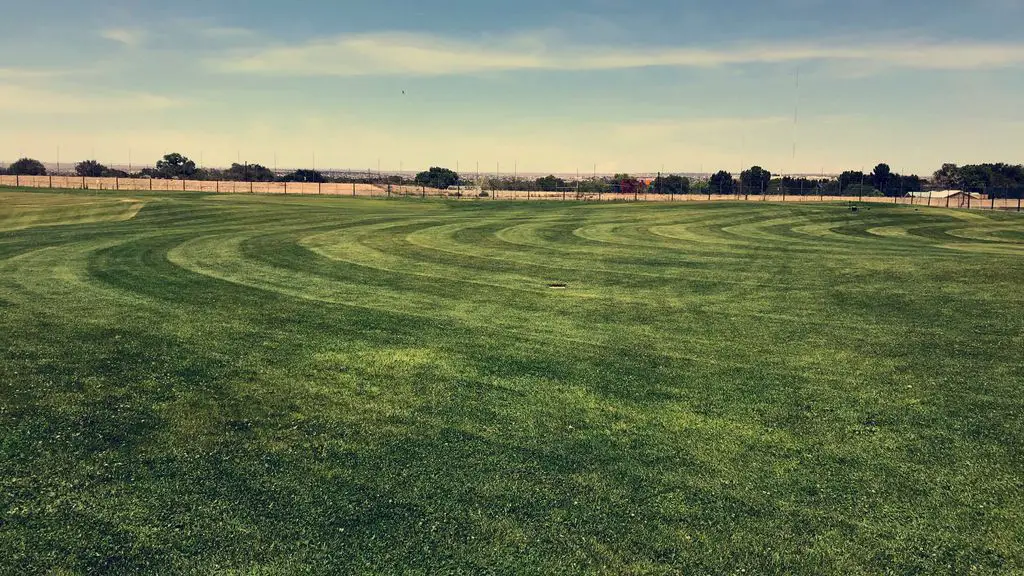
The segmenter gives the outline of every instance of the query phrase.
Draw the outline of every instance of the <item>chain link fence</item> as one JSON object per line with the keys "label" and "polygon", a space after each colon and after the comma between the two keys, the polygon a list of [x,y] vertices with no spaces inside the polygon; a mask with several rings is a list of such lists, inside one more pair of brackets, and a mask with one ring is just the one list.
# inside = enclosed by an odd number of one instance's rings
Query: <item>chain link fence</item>
{"label": "chain link fence", "polygon": [[737,182],[716,184],[705,180],[692,181],[687,189],[679,192],[659,185],[658,180],[618,182],[605,178],[590,178],[565,182],[564,186],[549,186],[543,189],[534,181],[522,179],[481,178],[464,181],[443,190],[416,184],[402,177],[370,173],[347,172],[330,174],[332,182],[256,182],[221,180],[184,180],[140,178],[88,177],[63,175],[41,176],[0,175],[0,186],[78,190],[147,191],[237,194],[257,194],[345,196],[367,198],[403,197],[527,201],[650,202],[738,201],[757,202],[871,202],[932,207],[1021,211],[1024,188],[991,188],[980,190],[927,190],[883,197],[875,190],[861,186],[852,186],[840,192],[835,181],[820,180],[815,186],[803,185],[785,186],[774,181],[766,187],[744,186]]}

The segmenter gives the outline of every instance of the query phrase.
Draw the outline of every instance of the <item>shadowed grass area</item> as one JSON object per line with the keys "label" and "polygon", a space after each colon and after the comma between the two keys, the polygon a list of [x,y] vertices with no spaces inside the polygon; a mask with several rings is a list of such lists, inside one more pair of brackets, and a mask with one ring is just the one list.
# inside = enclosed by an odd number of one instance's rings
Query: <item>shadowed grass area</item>
{"label": "shadowed grass area", "polygon": [[674,205],[464,203],[139,193],[4,192],[0,196],[0,568],[2,573],[627,573],[1012,573],[1024,570],[1024,290],[1024,218],[1011,214],[869,206],[687,203]]}

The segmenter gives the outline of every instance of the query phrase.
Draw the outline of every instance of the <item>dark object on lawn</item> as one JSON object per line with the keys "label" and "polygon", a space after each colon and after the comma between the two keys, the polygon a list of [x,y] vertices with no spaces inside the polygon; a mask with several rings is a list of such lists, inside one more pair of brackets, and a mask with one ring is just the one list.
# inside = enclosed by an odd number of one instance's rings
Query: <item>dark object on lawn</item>
{"label": "dark object on lawn", "polygon": [[856,206],[852,206],[851,209],[852,212],[857,213],[859,210],[860,209]]}
{"label": "dark object on lawn", "polygon": [[563,290],[567,288],[567,285],[563,283],[553,283],[548,285],[549,289],[554,289]]}

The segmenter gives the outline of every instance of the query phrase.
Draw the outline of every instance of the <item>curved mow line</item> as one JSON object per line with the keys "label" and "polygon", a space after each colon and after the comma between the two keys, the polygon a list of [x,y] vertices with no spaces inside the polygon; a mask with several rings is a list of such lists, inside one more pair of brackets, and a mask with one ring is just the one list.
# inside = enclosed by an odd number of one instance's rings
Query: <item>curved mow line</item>
{"label": "curved mow line", "polygon": [[[828,282],[816,283],[791,283],[780,285],[777,281],[735,280],[702,276],[691,274],[685,278],[675,275],[656,274],[635,271],[588,268],[572,268],[561,266],[557,267],[531,263],[530,266],[554,268],[560,270],[592,273],[596,272],[620,276],[642,276],[661,279],[681,279],[719,284],[724,284],[756,288],[820,289],[832,285]],[[368,269],[409,276],[424,277],[440,280],[452,280],[464,283],[485,285],[523,292],[538,293],[547,293],[541,289],[523,289],[513,285],[497,283],[486,283],[450,275],[442,275],[378,266],[350,257],[343,257],[334,252],[328,253],[321,249],[305,246],[301,241],[297,243],[327,259]],[[633,298],[603,294],[574,292],[573,296],[600,299],[607,299],[622,302],[641,303],[649,301],[645,298]],[[783,320],[806,320],[797,317],[761,313],[752,315]],[[518,281],[540,286],[547,279],[539,277],[522,277]],[[857,288],[847,287],[849,291],[874,293],[876,289],[871,287]],[[363,248],[376,254],[390,255],[374,247],[363,246]],[[914,291],[891,291],[890,294],[912,294]],[[436,263],[422,263],[423,266],[437,267]],[[403,258],[404,261],[419,264],[417,260]],[[474,269],[460,269],[470,273],[475,273]],[[461,270],[452,266],[445,266],[450,270]],[[602,285],[594,285],[593,289],[601,289]],[[834,320],[820,324],[835,324]],[[670,304],[673,308],[681,307]]]}
{"label": "curved mow line", "polygon": [[[611,275],[632,277],[639,276],[669,280],[678,279],[757,288],[768,288],[777,289],[781,287],[776,281],[750,280],[737,280],[714,277],[710,277],[710,273],[690,273],[684,278],[677,274],[673,275],[627,270],[587,267],[575,267],[526,261],[494,256],[488,256],[456,250],[445,249],[433,244],[425,245],[411,240],[412,235],[421,235],[417,232],[406,236],[407,242],[429,250],[461,257],[476,258],[569,272],[598,273]],[[445,280],[452,280],[451,276],[403,270],[372,265],[356,259],[342,257],[317,249],[310,248],[300,239],[298,244],[328,259],[346,263],[368,269],[384,271],[391,273]],[[460,278],[456,281],[505,288],[512,290],[538,293],[544,290],[524,289],[506,284],[487,283]],[[825,281],[821,283],[792,283],[781,285],[793,289],[818,289],[831,285]],[[465,230],[464,224],[477,224],[476,220],[457,224],[446,223],[442,227],[451,228],[455,231]],[[576,292],[575,296],[579,297],[610,298],[606,295],[601,295]],[[616,297],[609,297],[614,300],[626,302],[641,302],[645,300]],[[525,278],[522,282],[543,283],[546,278]],[[873,292],[875,288],[847,288],[859,292]],[[381,254],[390,254],[376,248],[364,246],[365,249]],[[396,222],[392,227],[401,227],[405,222]],[[897,291],[892,293],[912,294],[912,291]],[[405,257],[406,261],[416,263],[420,261]],[[423,265],[438,266],[434,262]],[[359,237],[351,239],[357,243]],[[483,226],[494,222],[489,220]],[[475,269],[464,268],[469,272]],[[458,270],[456,266],[449,269]],[[431,221],[420,222],[426,224]]]}
{"label": "curved mow line", "polygon": [[[209,271],[186,267],[172,261],[175,265],[194,273],[258,290],[271,292],[302,300],[325,303],[358,309],[362,309],[410,316],[430,320],[453,321],[451,317],[370,305],[351,301],[317,298],[295,290],[278,288],[270,289],[265,286]],[[541,332],[535,329],[523,332],[513,327],[497,326],[492,322],[466,322],[464,319],[455,320],[481,330],[496,331],[504,334],[517,333],[516,339],[548,344],[566,343],[616,351],[620,346],[599,341],[567,336],[559,332]],[[702,356],[680,353],[674,350],[659,350],[658,354],[666,357],[695,363],[734,368],[749,368],[753,367],[764,368],[763,362],[756,361],[744,362],[733,362],[721,361]],[[845,381],[841,376],[834,377],[818,374],[817,379],[839,382]],[[793,371],[780,366],[777,373],[785,374]]]}

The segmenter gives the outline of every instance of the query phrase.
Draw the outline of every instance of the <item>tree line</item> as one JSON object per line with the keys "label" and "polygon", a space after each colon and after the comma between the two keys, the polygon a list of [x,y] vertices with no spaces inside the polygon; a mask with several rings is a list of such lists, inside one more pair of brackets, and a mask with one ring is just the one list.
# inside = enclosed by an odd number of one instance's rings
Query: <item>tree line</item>
{"label": "tree line", "polygon": [[[486,176],[478,181],[466,180],[453,170],[436,166],[419,173],[410,181],[401,176],[376,177],[347,175],[331,178],[316,170],[300,169],[281,175],[260,164],[233,164],[227,169],[199,168],[193,160],[179,153],[170,153],[157,161],[154,168],[145,168],[133,173],[109,167],[94,160],[79,162],[75,167],[75,174],[85,177],[108,177],[271,182],[343,182],[408,184],[439,189],[470,187],[486,190],[536,191],[541,192],[568,191],[583,193],[666,194],[770,195],[853,195],[866,197],[901,196],[922,190],[926,187],[982,192],[989,190],[1024,191],[1024,166],[1001,163],[989,163],[965,165],[945,164],[931,175],[930,181],[916,175],[894,173],[886,163],[879,164],[869,173],[857,170],[844,171],[836,178],[781,177],[760,166],[753,166],[736,176],[724,170],[712,174],[706,179],[693,179],[678,175],[660,175],[652,179],[642,179],[626,174],[569,181],[553,175],[532,179],[504,176]],[[47,176],[46,167],[36,159],[22,158],[6,168],[0,168],[0,174],[36,176]]]}

